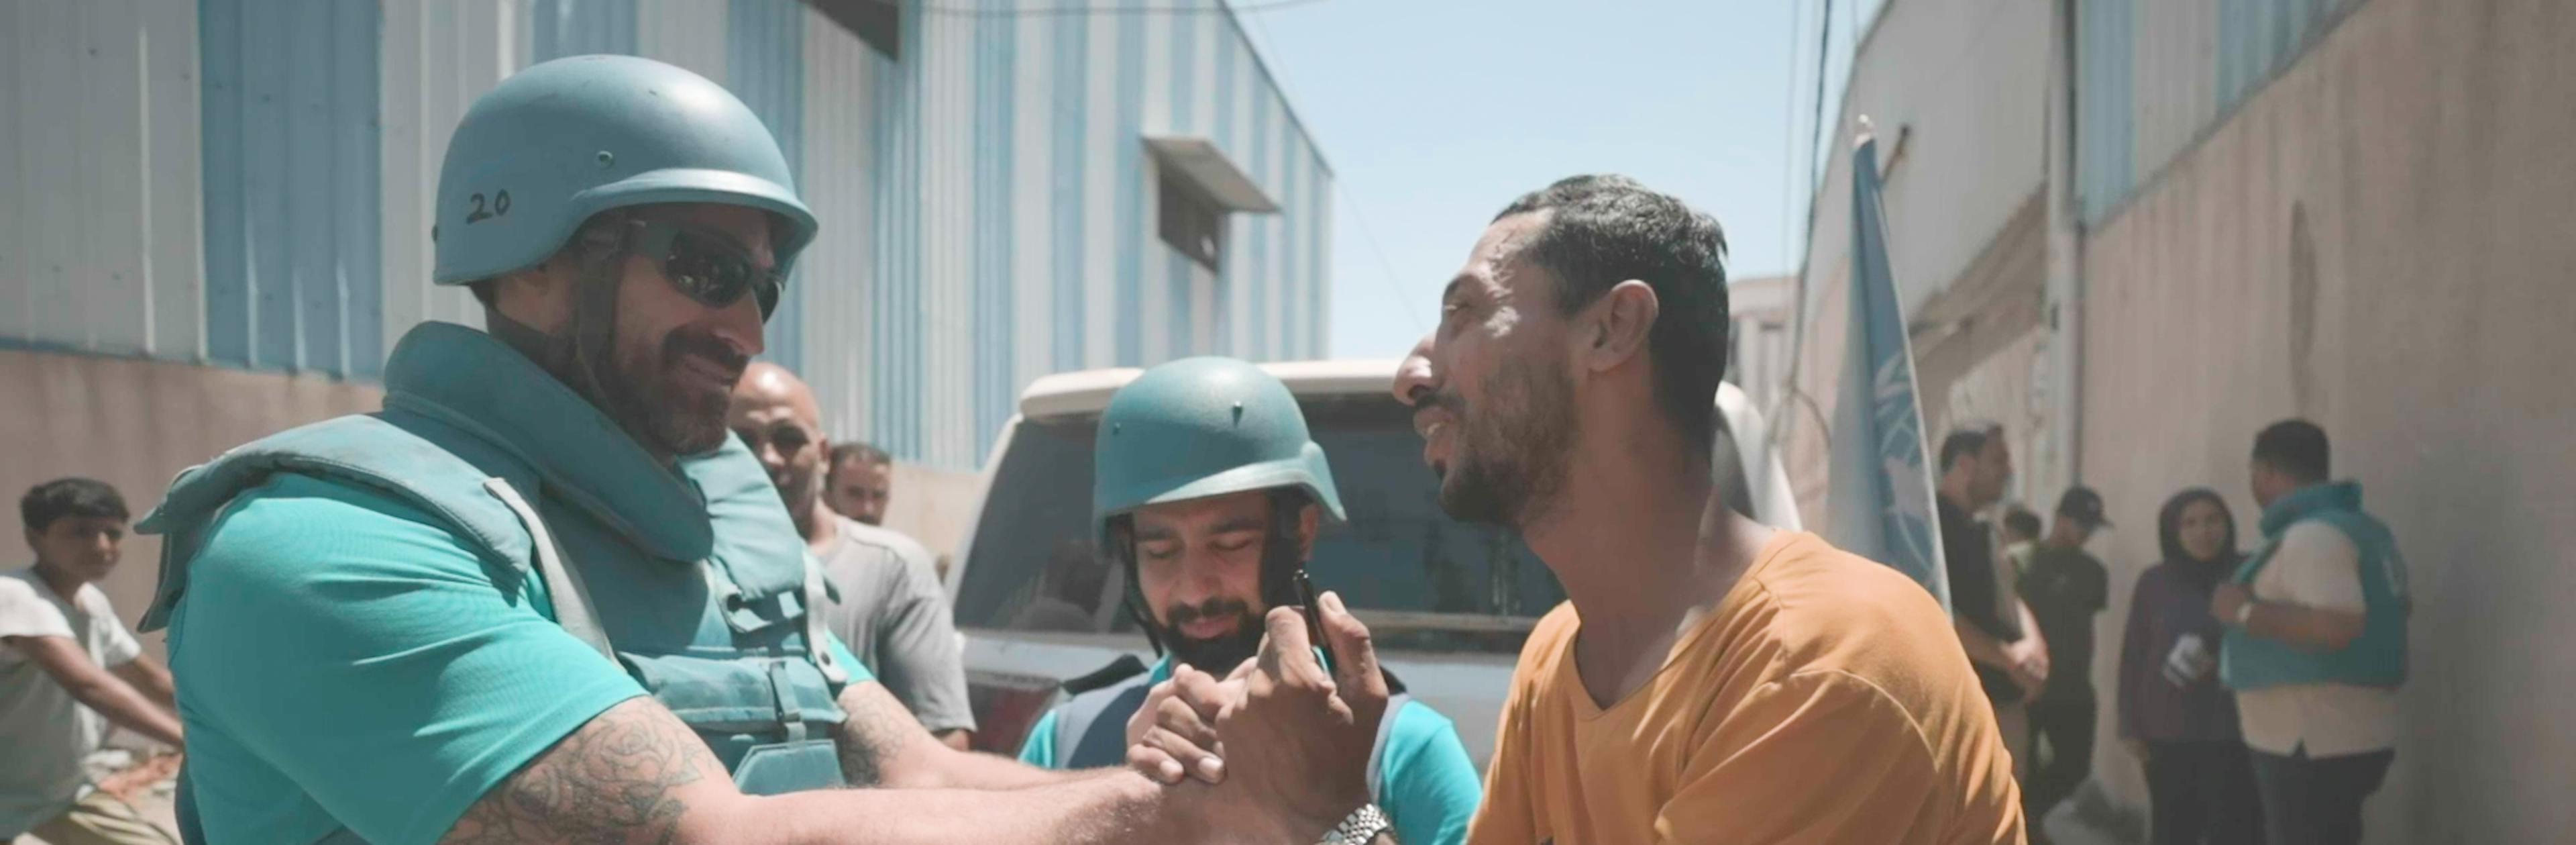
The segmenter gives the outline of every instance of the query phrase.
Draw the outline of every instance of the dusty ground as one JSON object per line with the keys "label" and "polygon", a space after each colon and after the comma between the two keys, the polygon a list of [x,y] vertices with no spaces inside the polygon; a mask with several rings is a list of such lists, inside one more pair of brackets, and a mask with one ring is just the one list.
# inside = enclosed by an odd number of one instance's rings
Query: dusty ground
{"label": "dusty ground", "polygon": [[[88,764],[101,789],[122,797],[145,817],[172,834],[176,842],[173,795],[180,758],[174,755],[161,756],[138,762],[132,753],[121,750],[110,750],[91,757]],[[52,845],[41,838],[30,835],[17,839],[19,845]]]}

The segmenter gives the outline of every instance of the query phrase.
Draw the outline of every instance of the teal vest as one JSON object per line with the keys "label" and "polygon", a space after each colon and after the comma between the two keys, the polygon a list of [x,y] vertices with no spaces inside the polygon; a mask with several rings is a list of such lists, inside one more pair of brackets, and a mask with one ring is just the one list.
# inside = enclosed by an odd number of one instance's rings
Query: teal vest
{"label": "teal vest", "polygon": [[162,628],[186,594],[188,567],[208,527],[234,497],[275,473],[297,473],[393,495],[437,516],[478,555],[543,579],[552,618],[635,679],[703,739],[747,793],[767,794],[842,785],[833,736],[844,717],[834,693],[848,676],[830,653],[818,608],[826,587],[764,470],[731,435],[715,452],[680,460],[677,473],[651,458],[608,418],[522,355],[480,331],[428,322],[403,337],[387,364],[385,410],[307,425],[238,447],[179,476],[162,504],[137,527],[165,535],[158,592],[141,628]]}
{"label": "teal vest", "polygon": [[2234,582],[2250,586],[2271,559],[2291,525],[2319,521],[2340,531],[2356,547],[2365,603],[2363,633],[2339,651],[2314,652],[2277,640],[2254,636],[2235,626],[2225,632],[2221,653],[2221,679],[2227,687],[2240,691],[2295,684],[2338,683],[2383,687],[2401,686],[2407,677],[2406,637],[2409,600],[2406,568],[2388,526],[2361,510],[2361,490],[2355,482],[2317,484],[2292,492],[2266,508],[2260,525],[2267,541],[2233,575]]}

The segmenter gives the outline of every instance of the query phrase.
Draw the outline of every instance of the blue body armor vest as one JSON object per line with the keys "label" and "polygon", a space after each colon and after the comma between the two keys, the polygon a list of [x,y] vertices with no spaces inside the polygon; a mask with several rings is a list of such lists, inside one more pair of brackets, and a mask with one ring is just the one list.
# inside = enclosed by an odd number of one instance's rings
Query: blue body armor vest
{"label": "blue body armor vest", "polygon": [[[606,417],[520,354],[479,331],[431,322],[406,335],[387,364],[385,410],[303,426],[242,446],[183,474],[139,529],[165,535],[159,592],[141,627],[159,629],[186,595],[189,562],[228,503],[275,473],[296,473],[396,497],[435,515],[477,555],[542,579],[553,619],[636,680],[707,743],[746,793],[768,794],[843,785],[833,734],[844,718],[835,695],[848,676],[830,652],[819,612],[827,588],[763,468],[738,440],[670,467],[652,460]],[[191,827],[187,790],[182,782],[182,827]],[[615,490],[620,509],[589,491]],[[325,842],[357,842],[345,828]]]}

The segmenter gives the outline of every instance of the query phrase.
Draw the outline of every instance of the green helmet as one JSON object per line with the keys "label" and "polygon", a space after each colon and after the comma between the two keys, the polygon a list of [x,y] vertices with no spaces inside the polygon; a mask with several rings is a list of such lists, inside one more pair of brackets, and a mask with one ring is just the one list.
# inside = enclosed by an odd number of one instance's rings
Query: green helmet
{"label": "green helmet", "polygon": [[465,284],[537,265],[558,251],[590,217],[603,211],[645,204],[692,202],[733,204],[768,211],[778,220],[773,249],[782,277],[796,253],[813,239],[818,224],[796,193],[786,160],[763,122],[733,94],[696,73],[660,62],[629,56],[590,55],[547,61],[509,77],[474,102],[455,131],[444,158],[434,205],[435,284]]}
{"label": "green helmet", "polygon": [[1102,416],[1095,442],[1094,528],[1105,536],[1111,520],[1148,505],[1261,489],[1300,488],[1335,521],[1345,517],[1323,448],[1312,441],[1298,401],[1282,382],[1249,362],[1225,357],[1196,357],[1168,362],[1147,370],[1114,394]]}
{"label": "green helmet", "polygon": [[[1282,382],[1249,362],[1225,357],[1195,357],[1168,362],[1147,370],[1114,394],[1102,416],[1095,442],[1094,530],[1112,561],[1125,570],[1127,608],[1159,654],[1165,647],[1143,593],[1132,550],[1111,529],[1115,521],[1146,505],[1256,490],[1296,490],[1334,521],[1346,518],[1322,447],[1314,443],[1295,397]],[[1273,531],[1261,554],[1260,593],[1273,608],[1297,602],[1292,577],[1303,565],[1295,532]],[[1272,497],[1273,525],[1286,526],[1305,502]]]}

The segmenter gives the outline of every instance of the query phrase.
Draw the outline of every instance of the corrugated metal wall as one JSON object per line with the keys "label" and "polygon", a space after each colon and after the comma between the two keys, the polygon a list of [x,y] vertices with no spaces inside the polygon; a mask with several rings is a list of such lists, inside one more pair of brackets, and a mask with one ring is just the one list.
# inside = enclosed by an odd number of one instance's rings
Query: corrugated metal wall
{"label": "corrugated metal wall", "polygon": [[2364,0],[2081,0],[2078,9],[2078,129],[2077,180],[2079,209],[2088,225],[2098,224],[2122,208],[2130,197],[2313,45]]}
{"label": "corrugated metal wall", "polygon": [[205,355],[199,173],[199,77],[197,9],[194,4],[121,0],[76,3],[0,0],[0,343],[196,360]]}
{"label": "corrugated metal wall", "polygon": [[[1331,174],[1234,18],[1214,0],[1175,2],[1188,10],[1156,14],[1038,15],[1018,0],[906,4],[899,63],[795,0],[388,0],[204,0],[187,3],[0,1],[0,115],[0,278],[0,342],[373,378],[400,334],[424,319],[479,324],[480,308],[464,290],[429,286],[431,194],[452,128],[475,97],[531,62],[594,51],[637,53],[683,65],[728,85],[771,125],[823,226],[771,327],[769,357],[802,371],[815,386],[833,436],[874,440],[900,456],[954,469],[976,465],[1027,383],[1045,373],[1214,353],[1281,359],[1323,355]],[[1282,214],[1233,214],[1220,270],[1212,272],[1163,245],[1156,234],[1156,165],[1141,139],[1164,134],[1207,136],[1284,208]]]}
{"label": "corrugated metal wall", "polygon": [[379,253],[379,7],[331,0],[206,0],[199,5],[202,88],[205,349],[209,360],[244,367],[320,371],[368,379],[381,371],[383,335]]}
{"label": "corrugated metal wall", "polygon": [[[803,55],[806,8],[793,0],[730,0],[726,9],[726,85],[766,124],[800,185],[813,169],[804,158],[805,65]],[[766,331],[767,357],[796,372],[805,370],[807,277],[791,268],[791,274]]]}
{"label": "corrugated metal wall", "polygon": [[884,147],[883,79],[900,72],[896,65],[846,31],[827,22],[813,21],[804,27],[804,55],[810,84],[805,85],[806,161],[799,187],[821,226],[819,236],[798,260],[803,330],[822,351],[805,357],[802,374],[813,388],[834,438],[878,436],[873,410],[893,404],[879,390],[889,382],[872,363],[883,358],[871,345],[881,336],[876,315],[877,240],[880,149]]}
{"label": "corrugated metal wall", "polygon": [[[1191,354],[1226,353],[1261,359],[1323,355],[1329,172],[1236,23],[1211,0],[1189,4],[1204,14],[1110,15],[1012,15],[1013,0],[906,9],[902,63],[887,62],[817,14],[809,18],[805,188],[810,202],[836,202],[821,179],[878,180],[870,207],[824,209],[827,239],[864,240],[868,250],[805,260],[804,368],[818,386],[836,435],[869,438],[897,454],[945,466],[973,466],[1029,381],[1050,371],[1150,363]],[[1209,136],[1287,209],[1280,215],[1234,215],[1222,273],[1212,273],[1163,245],[1155,233],[1155,165],[1141,138],[1162,133]],[[849,161],[870,161],[866,174],[821,175]],[[843,227],[829,218],[854,213],[866,221]],[[828,119],[819,103],[827,95],[840,105]],[[826,279],[848,279],[855,297]],[[835,92],[814,90],[827,77]]]}
{"label": "corrugated metal wall", "polygon": [[523,65],[524,9],[511,0],[384,0],[380,58],[381,190],[383,341],[386,354],[407,328],[428,319],[480,326],[482,309],[465,289],[430,285],[433,263],[431,238],[435,186],[452,130],[475,98]]}

